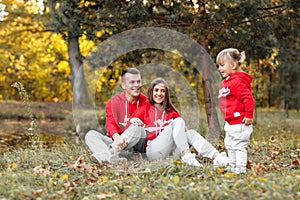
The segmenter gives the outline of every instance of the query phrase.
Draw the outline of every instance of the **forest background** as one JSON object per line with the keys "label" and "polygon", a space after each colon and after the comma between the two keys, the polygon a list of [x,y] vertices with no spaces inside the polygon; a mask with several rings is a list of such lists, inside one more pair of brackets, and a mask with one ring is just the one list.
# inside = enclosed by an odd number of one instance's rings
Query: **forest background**
{"label": "forest background", "polygon": [[[140,1],[112,1],[96,0],[92,1],[84,0],[63,1],[47,0],[0,0],[0,57],[1,61],[0,76],[0,100],[13,100],[18,99],[18,91],[11,87],[12,82],[20,81],[25,87],[32,101],[71,101],[76,92],[72,86],[74,82],[74,71],[81,67],[83,61],[92,49],[111,36],[126,30],[143,27],[159,27],[171,29],[182,33],[193,39],[203,46],[210,56],[214,59],[220,50],[227,47],[234,47],[246,52],[247,58],[247,66],[243,69],[254,77],[253,90],[257,107],[269,107],[299,109],[300,100],[299,41],[299,0],[283,0],[261,1],[256,0],[246,1],[217,0],[213,1],[162,1],[158,0]],[[155,62],[164,62],[184,75],[192,88],[199,91],[197,95],[203,101],[201,74],[197,74],[182,57],[176,54],[154,50],[137,50],[121,56],[108,67],[99,73],[96,98],[99,104],[105,104],[117,82],[121,70],[126,67],[135,67],[144,63]]]}

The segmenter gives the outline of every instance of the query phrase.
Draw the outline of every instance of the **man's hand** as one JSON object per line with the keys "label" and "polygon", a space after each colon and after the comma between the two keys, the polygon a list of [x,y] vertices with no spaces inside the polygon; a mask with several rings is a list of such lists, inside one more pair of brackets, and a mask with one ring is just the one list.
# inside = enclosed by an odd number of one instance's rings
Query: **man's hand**
{"label": "man's hand", "polygon": [[113,136],[114,142],[116,147],[120,150],[122,150],[126,148],[127,144],[127,142],[117,133],[116,132]]}
{"label": "man's hand", "polygon": [[242,123],[243,123],[247,126],[253,124],[254,122],[253,118],[248,118],[244,117],[243,121],[242,119]]}

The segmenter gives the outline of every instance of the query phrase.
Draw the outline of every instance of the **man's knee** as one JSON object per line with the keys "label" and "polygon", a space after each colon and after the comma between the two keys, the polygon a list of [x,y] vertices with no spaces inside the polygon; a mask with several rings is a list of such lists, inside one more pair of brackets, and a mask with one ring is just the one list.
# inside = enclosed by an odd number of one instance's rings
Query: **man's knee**
{"label": "man's knee", "polygon": [[89,141],[94,139],[97,135],[97,134],[101,134],[100,133],[94,130],[91,130],[87,132],[85,136],[85,141]]}
{"label": "man's knee", "polygon": [[126,131],[124,133],[126,132],[126,134],[131,135],[138,138],[146,137],[146,134],[144,128],[140,126],[130,125]]}

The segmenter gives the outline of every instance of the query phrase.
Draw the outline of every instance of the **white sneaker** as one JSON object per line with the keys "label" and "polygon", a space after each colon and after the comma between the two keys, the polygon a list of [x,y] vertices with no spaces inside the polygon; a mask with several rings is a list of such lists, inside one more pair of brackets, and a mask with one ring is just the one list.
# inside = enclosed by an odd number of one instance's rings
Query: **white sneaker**
{"label": "white sneaker", "polygon": [[90,157],[91,161],[95,163],[101,163],[105,161],[108,161],[110,156],[112,156],[108,153],[101,153],[101,154],[99,153],[95,154],[97,153],[93,153]]}
{"label": "white sneaker", "polygon": [[202,167],[202,165],[197,161],[195,157],[196,155],[193,153],[188,153],[183,156],[181,158],[183,162],[189,165],[197,166],[198,167]]}
{"label": "white sneaker", "polygon": [[213,161],[213,163],[214,167],[225,166],[229,164],[229,159],[226,154],[226,152],[222,152],[218,154]]}

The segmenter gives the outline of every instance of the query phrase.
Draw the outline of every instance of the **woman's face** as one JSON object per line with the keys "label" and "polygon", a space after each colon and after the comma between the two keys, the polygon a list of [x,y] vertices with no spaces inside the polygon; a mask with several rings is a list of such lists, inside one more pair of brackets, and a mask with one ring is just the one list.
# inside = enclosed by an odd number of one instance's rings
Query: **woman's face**
{"label": "woman's face", "polygon": [[162,83],[158,83],[160,84],[155,85],[153,89],[153,99],[155,104],[163,104],[161,103],[165,100],[166,90],[165,85]]}

